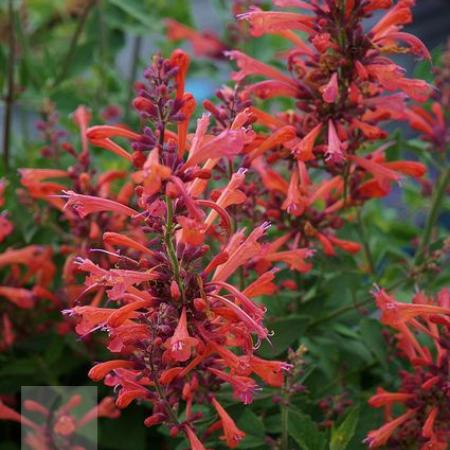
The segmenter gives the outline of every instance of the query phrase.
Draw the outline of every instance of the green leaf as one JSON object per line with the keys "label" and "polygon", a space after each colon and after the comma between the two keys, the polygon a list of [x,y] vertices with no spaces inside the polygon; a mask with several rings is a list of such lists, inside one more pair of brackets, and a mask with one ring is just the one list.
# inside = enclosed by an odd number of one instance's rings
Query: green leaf
{"label": "green leaf", "polygon": [[275,434],[279,434],[282,432],[281,419],[281,415],[282,414],[278,413],[277,414],[269,416],[270,417],[265,418],[264,422],[265,428],[267,433]]}
{"label": "green leaf", "polygon": [[237,418],[236,422],[241,429],[248,434],[255,436],[264,436],[265,432],[264,426],[261,418],[256,415],[252,410],[246,408]]}
{"label": "green leaf", "polygon": [[363,318],[360,323],[360,331],[362,340],[370,351],[372,352],[380,363],[384,365],[386,364],[386,344],[381,332],[381,326],[377,320],[372,319],[368,318]]}
{"label": "green leaf", "polygon": [[261,417],[258,417],[254,412],[247,408],[237,417],[236,422],[239,428],[246,433],[246,435],[238,447],[242,448],[252,448],[259,447],[264,444],[265,430]]}
{"label": "green leaf", "polygon": [[[135,408],[128,408],[121,411],[121,416],[118,420],[120,421],[120,427],[117,420],[100,419],[99,424],[99,440],[102,444],[102,448],[118,450],[146,448],[146,430],[142,425],[144,418],[150,414],[139,406]],[[152,429],[151,444],[150,448],[163,448],[161,436],[157,436],[155,431]]]}
{"label": "green leaf", "polygon": [[332,430],[330,445],[330,450],[345,450],[354,435],[359,418],[359,406],[355,406],[357,407],[352,408],[343,421],[338,427]]}
{"label": "green leaf", "polygon": [[288,416],[288,430],[289,434],[303,450],[321,450],[325,448],[326,444],[326,438],[325,434],[319,431],[316,423],[312,420],[310,416],[289,407]]}
{"label": "green leaf", "polygon": [[171,0],[169,3],[165,0],[159,0],[157,3],[158,12],[161,17],[169,17],[174,19],[188,26],[192,26],[191,13],[191,3],[184,0]]}
{"label": "green leaf", "polygon": [[148,30],[154,30],[155,26],[155,22],[150,15],[150,11],[145,8],[140,0],[109,0],[109,4],[110,3],[118,7],[130,17],[134,19],[146,27],[148,27]]}
{"label": "green leaf", "polygon": [[272,358],[277,356],[284,352],[291,344],[303,335],[310,321],[310,317],[298,315],[274,320],[274,321],[268,323],[268,328],[274,332],[273,337],[270,338],[271,344],[266,341],[262,344],[258,352],[263,357],[268,358]]}

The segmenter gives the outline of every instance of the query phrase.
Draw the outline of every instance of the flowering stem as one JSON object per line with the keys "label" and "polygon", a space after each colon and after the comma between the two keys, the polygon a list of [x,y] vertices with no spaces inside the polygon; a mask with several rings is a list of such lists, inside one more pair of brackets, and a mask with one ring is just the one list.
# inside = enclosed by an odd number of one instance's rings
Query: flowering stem
{"label": "flowering stem", "polygon": [[432,202],[431,208],[428,217],[425,229],[419,246],[416,253],[415,262],[416,265],[422,262],[424,255],[428,248],[432,235],[433,228],[438,217],[439,212],[442,201],[445,193],[450,181],[450,166],[442,174],[438,181],[437,185]]}
{"label": "flowering stem", "polygon": [[173,227],[173,207],[171,199],[166,195],[167,215],[167,220],[165,233],[164,238],[165,243],[167,251],[170,261],[174,275],[176,281],[180,290],[182,300],[185,301],[184,291],[184,287],[180,275],[179,264],[175,249],[173,243],[172,237]]}
{"label": "flowering stem", "polygon": [[12,118],[12,111],[14,99],[14,78],[15,56],[15,28],[14,17],[13,0],[9,0],[8,4],[9,24],[9,53],[7,71],[7,93],[5,97],[5,113],[3,131],[3,158],[5,171],[7,170],[9,165],[10,141]]}
{"label": "flowering stem", "polygon": [[[154,384],[160,398],[164,404],[166,411],[170,417],[174,424],[179,424],[178,419],[175,414],[159,382],[159,380],[154,367],[153,360],[153,350],[150,353],[150,368],[152,372]],[[152,333],[153,339],[156,337]]]}

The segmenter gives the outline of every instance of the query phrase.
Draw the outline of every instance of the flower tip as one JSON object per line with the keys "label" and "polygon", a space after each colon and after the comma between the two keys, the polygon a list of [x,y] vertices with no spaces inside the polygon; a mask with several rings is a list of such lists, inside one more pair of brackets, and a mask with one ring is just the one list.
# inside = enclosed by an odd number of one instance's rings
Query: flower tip
{"label": "flower tip", "polygon": [[375,282],[371,291],[370,290],[371,295],[376,296],[380,294],[382,290],[382,288],[376,283]]}
{"label": "flower tip", "polygon": [[90,121],[92,117],[90,111],[87,107],[83,105],[79,105],[76,109],[72,114],[72,116],[76,124],[80,127],[84,126],[85,127],[87,126]]}
{"label": "flower tip", "polygon": [[235,50],[225,50],[223,53],[224,57],[229,58],[227,59],[233,60],[237,58],[239,52]]}

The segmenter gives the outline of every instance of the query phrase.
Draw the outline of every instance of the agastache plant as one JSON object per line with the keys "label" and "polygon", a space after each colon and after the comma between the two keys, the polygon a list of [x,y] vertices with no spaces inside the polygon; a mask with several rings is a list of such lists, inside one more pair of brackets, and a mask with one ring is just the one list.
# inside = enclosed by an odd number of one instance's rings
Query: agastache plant
{"label": "agastache plant", "polygon": [[[195,55],[235,67],[229,82],[200,104],[186,88],[191,58],[179,48],[166,57],[158,53],[152,57],[132,95],[141,37],[137,39],[129,94],[135,126],[120,123],[121,108],[114,105],[91,112],[92,106],[80,106],[71,114],[80,136],[72,141],[59,125],[59,116],[51,103],[46,104],[38,127],[46,145],[40,150],[47,166],[19,169],[21,187],[15,192],[22,206],[28,206],[44,232],[37,237],[42,245],[9,242],[18,233],[7,210],[0,213],[0,342],[1,360],[27,352],[21,341],[40,333],[76,333],[88,362],[80,371],[111,394],[79,422],[69,412],[80,399],[73,399],[41,426],[14,411],[15,396],[0,392],[0,418],[21,423],[29,431],[26,443],[35,448],[74,447],[76,431],[96,416],[118,417],[121,409],[143,405],[145,427],[158,427],[178,445],[198,449],[262,445],[278,450],[298,449],[351,448],[356,439],[371,448],[445,450],[450,439],[449,404],[450,299],[442,271],[450,244],[435,231],[450,179],[446,153],[449,141],[449,51],[444,52],[443,67],[434,69],[435,84],[409,77],[396,58],[397,54],[430,61],[432,56],[422,42],[404,29],[411,23],[414,0],[272,0],[273,10],[263,1],[235,0],[229,4],[236,18],[223,39],[214,33],[198,31],[171,18],[165,21],[168,41],[189,40]],[[391,219],[390,202],[397,204],[397,190],[408,176],[423,189],[412,205],[414,222],[404,228]],[[71,363],[53,372],[52,363],[71,358],[61,342],[61,358],[54,354],[54,340],[42,358],[32,355],[48,382],[74,381]],[[275,35],[283,50],[274,55],[274,65],[250,55],[252,46],[271,41],[264,35]],[[368,406],[384,410],[384,423],[373,423],[357,436],[358,412],[369,397]],[[391,130],[400,126],[421,135],[407,141]],[[27,401],[24,409],[51,417],[42,405]],[[377,199],[391,195],[381,217],[376,215]],[[4,207],[4,192],[14,181],[0,179],[0,207]],[[413,282],[416,293],[410,303],[399,301]],[[385,347],[391,350],[391,365],[381,368]],[[416,184],[405,183],[405,198],[418,192]],[[246,419],[260,425],[257,442]],[[363,212],[368,226],[370,218],[374,235],[364,233]],[[368,396],[357,399],[364,386],[373,386]],[[428,217],[417,210],[430,200]],[[419,162],[410,157],[413,151],[423,152]],[[423,284],[429,275],[437,278],[428,287]],[[435,164],[428,175],[424,160]],[[28,371],[26,358],[16,366]],[[403,248],[385,249],[398,241]],[[376,281],[372,295],[364,296]]]}
{"label": "agastache plant", "polygon": [[[414,444],[419,444],[421,449],[446,450],[450,434],[449,420],[450,403],[449,360],[450,342],[450,293],[448,289],[442,289],[435,298],[431,298],[420,292],[415,295],[411,304],[399,302],[382,290],[377,290],[374,295],[378,307],[381,311],[381,322],[394,329],[397,347],[402,358],[406,358],[411,366],[411,371],[400,371],[401,384],[398,392],[389,392],[380,387],[368,402],[374,408],[384,408],[385,425],[368,433],[366,440],[369,448],[377,448],[388,444],[395,448],[407,448]],[[431,339],[432,347],[425,346],[420,339],[421,335]],[[394,414],[394,405],[402,405],[403,410],[400,415]]]}
{"label": "agastache plant", "polygon": [[[107,242],[103,247],[102,232],[107,231],[123,230],[123,217],[99,213],[86,218],[81,209],[76,215],[73,210],[66,208],[64,198],[73,191],[89,196],[95,195],[101,197],[124,201],[133,194],[133,184],[125,170],[110,170],[99,173],[95,166],[95,162],[86,133],[91,117],[90,111],[85,106],[79,106],[72,115],[74,121],[80,131],[81,144],[79,149],[67,142],[61,145],[60,151],[69,155],[73,162],[68,169],[54,168],[45,168],[41,169],[29,168],[19,169],[22,185],[26,191],[26,196],[34,200],[43,200],[52,209],[57,210],[68,225],[70,232],[65,234],[62,228],[58,230],[63,237],[59,251],[65,258],[65,263],[62,274],[64,283],[62,300],[70,306],[76,300],[83,290],[83,286],[78,279],[78,269],[74,261],[76,257],[94,256],[90,254],[91,249],[95,249],[95,260],[101,264],[109,259]],[[118,182],[120,187],[116,189]]]}
{"label": "agastache plant", "polygon": [[[398,359],[407,361],[407,367],[398,373],[399,383],[394,393],[378,386],[376,393],[369,399],[369,405],[374,408],[383,408],[385,424],[369,432],[365,441],[371,449],[386,446],[394,448],[412,448],[443,450],[447,449],[450,436],[449,421],[449,369],[450,291],[445,287],[433,296],[419,290],[413,297],[411,303],[402,303],[384,290],[377,288],[373,294],[378,308],[381,314],[380,322],[394,331],[392,345],[396,350]],[[434,153],[438,160],[444,161],[448,143],[449,83],[448,71],[449,65],[447,49],[442,56],[442,67],[434,68],[436,89],[431,104],[421,105],[413,104],[407,108],[406,114],[412,128],[420,132],[419,137],[425,142],[427,151]],[[444,237],[441,248],[429,248],[430,236],[426,231],[416,253],[416,268],[411,274],[418,279],[423,272],[428,273],[439,274],[448,257],[449,241]],[[448,190],[450,170],[444,167],[435,183],[433,191],[435,202]]]}
{"label": "agastache plant", "polygon": [[[53,279],[56,272],[56,268],[53,260],[53,250],[48,246],[30,244],[17,249],[11,246],[8,237],[14,232],[14,225],[7,216],[7,211],[3,211],[0,215],[0,242],[7,247],[0,254],[0,296],[2,300],[0,306],[0,352],[9,350],[15,342],[20,341],[34,334],[50,328],[45,312],[60,309],[61,305],[58,299],[52,292]],[[0,206],[4,206],[5,202],[4,196],[7,185],[5,180],[0,180]],[[43,317],[38,317],[38,312],[43,313]]]}
{"label": "agastache plant", "polygon": [[[265,242],[269,222],[262,223],[250,230],[238,226],[231,212],[233,207],[243,203],[247,197],[241,189],[246,175],[246,169],[236,169],[212,197],[210,186],[213,170],[242,152],[254,139],[251,111],[244,109],[235,115],[227,125],[209,133],[210,114],[201,115],[194,134],[188,134],[188,124],[195,107],[194,98],[183,89],[189,59],[185,53],[177,49],[168,60],[157,55],[145,73],[146,82],[137,84],[138,95],[132,103],[141,116],[142,128],[138,133],[122,127],[98,125],[85,131],[91,143],[117,154],[134,165],[135,199],[127,204],[68,191],[66,208],[73,208],[84,216],[102,211],[120,215],[140,229],[140,233],[105,232],[102,240],[117,249],[115,264],[104,269],[87,258],[78,258],[79,269],[88,273],[86,294],[106,290],[108,302],[97,305],[76,306],[65,312],[78,319],[77,332],[84,336],[96,330],[108,332],[108,348],[114,359],[96,364],[88,373],[91,379],[115,388],[117,394],[116,405],[122,409],[134,401],[150,402],[153,413],[144,421],[147,426],[165,423],[173,436],[184,432],[193,449],[204,449],[198,434],[206,432],[196,423],[203,417],[195,405],[212,403],[219,422],[208,433],[221,428],[226,445],[234,449],[245,434],[238,428],[215,394],[225,385],[231,387],[234,399],[248,405],[260,388],[252,374],[271,386],[283,385],[283,370],[289,370],[290,365],[280,361],[267,361],[253,354],[261,341],[270,339],[270,333],[264,324],[265,308],[253,300],[256,296],[273,291],[274,271],[271,264],[279,261],[296,266],[307,266],[308,248],[294,254],[278,251],[278,247]],[[232,280],[237,271],[254,266],[263,261],[266,270],[245,287],[237,288]],[[116,136],[127,139],[132,152],[115,142]]]}
{"label": "agastache plant", "polygon": [[[420,179],[426,171],[425,165],[415,161],[390,160],[388,152],[390,143],[376,144],[380,139],[388,137],[383,128],[384,123],[409,120],[411,113],[407,106],[408,97],[418,101],[425,101],[432,92],[431,86],[422,80],[406,78],[403,69],[389,58],[389,54],[408,53],[421,58],[430,58],[429,52],[417,37],[400,30],[412,20],[411,8],[414,2],[406,0],[394,4],[390,1],[280,1],[272,2],[281,8],[293,8],[297,10],[264,11],[256,7],[238,15],[237,19],[248,23],[252,35],[276,34],[284,37],[293,47],[283,54],[287,71],[272,67],[238,50],[229,51],[227,55],[239,68],[231,76],[240,86],[242,100],[268,100],[284,97],[294,99],[295,108],[270,114],[254,105],[251,109],[257,124],[265,128],[267,132],[260,132],[245,157],[244,164],[257,172],[263,184],[256,196],[258,205],[264,206],[266,216],[279,228],[300,230],[289,237],[305,246],[316,243],[328,255],[334,255],[337,247],[354,254],[361,249],[359,243],[340,239],[335,233],[345,224],[341,216],[350,208],[362,206],[367,200],[388,195],[394,183],[399,183],[405,175]],[[383,17],[367,32],[363,25],[365,20],[378,10],[388,9]],[[299,37],[298,30],[309,36],[306,42]],[[264,77],[262,81],[252,82],[254,77]]]}

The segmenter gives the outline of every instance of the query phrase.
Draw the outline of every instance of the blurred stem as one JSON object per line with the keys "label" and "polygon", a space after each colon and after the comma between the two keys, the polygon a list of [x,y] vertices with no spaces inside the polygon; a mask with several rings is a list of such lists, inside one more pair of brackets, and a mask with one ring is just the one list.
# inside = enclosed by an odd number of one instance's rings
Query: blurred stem
{"label": "blurred stem", "polygon": [[61,81],[63,81],[67,74],[73,59],[79,39],[80,39],[82,32],[86,23],[87,18],[91,10],[94,5],[96,0],[90,0],[87,4],[85,8],[79,18],[77,25],[71,38],[68,50],[64,58],[62,63],[60,72],[58,76],[56,77],[52,86],[54,88],[58,86]]}
{"label": "blurred stem", "polygon": [[139,57],[141,52],[142,44],[142,36],[133,36],[132,51],[132,56],[129,75],[128,82],[128,93],[126,101],[125,110],[125,122],[129,121],[130,110],[130,106],[133,98],[134,92],[134,82],[136,81],[139,61]]}
{"label": "blurred stem", "polygon": [[362,211],[358,207],[357,212],[357,230],[364,249],[365,254],[369,268],[370,273],[376,280],[376,271],[375,267],[374,260],[370,247],[367,236],[365,232],[362,217]]}
{"label": "blurred stem", "polygon": [[4,120],[3,129],[3,161],[5,170],[7,170],[9,166],[10,141],[12,122],[12,112],[14,100],[14,84],[15,52],[15,30],[14,15],[13,0],[8,0],[9,30],[9,40],[8,44],[9,48],[9,52],[7,70],[7,92],[5,98]]}
{"label": "blurred stem", "polygon": [[430,212],[428,216],[427,221],[422,238],[416,253],[415,264],[417,265],[422,262],[431,240],[433,228],[438,218],[440,208],[450,181],[450,166],[441,174],[437,184],[432,201]]}

